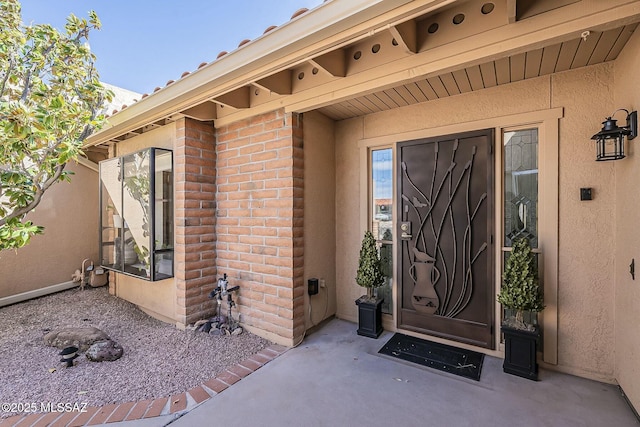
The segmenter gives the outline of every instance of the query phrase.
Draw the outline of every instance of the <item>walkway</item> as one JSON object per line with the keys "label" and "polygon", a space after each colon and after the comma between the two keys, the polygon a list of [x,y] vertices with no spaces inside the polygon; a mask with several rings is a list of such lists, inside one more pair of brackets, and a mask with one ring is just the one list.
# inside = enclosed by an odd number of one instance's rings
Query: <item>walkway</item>
{"label": "walkway", "polygon": [[[356,325],[340,320],[333,320],[318,331],[308,336],[299,347],[287,351],[230,387],[199,404],[189,405],[183,410],[147,419],[109,424],[113,427],[147,427],[158,426],[184,427],[214,425],[229,427],[236,426],[460,426],[591,426],[595,427],[610,426],[623,427],[640,425],[615,386],[545,370],[541,370],[539,383],[502,373],[501,359],[485,357],[481,380],[478,382],[389,359],[376,353],[393,334],[386,332],[377,340],[355,335]],[[281,348],[277,347],[267,355],[274,356]],[[93,424],[97,420],[94,413],[89,423]],[[168,400],[164,410],[172,405]]]}

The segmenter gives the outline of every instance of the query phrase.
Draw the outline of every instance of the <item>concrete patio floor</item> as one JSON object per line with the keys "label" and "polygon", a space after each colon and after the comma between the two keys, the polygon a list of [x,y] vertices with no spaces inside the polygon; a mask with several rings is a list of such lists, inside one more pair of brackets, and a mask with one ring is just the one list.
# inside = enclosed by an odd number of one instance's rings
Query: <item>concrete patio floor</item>
{"label": "concrete patio floor", "polygon": [[481,378],[479,382],[390,359],[376,353],[393,334],[386,331],[378,340],[357,336],[355,324],[334,319],[307,337],[299,347],[290,350],[241,381],[178,418],[174,415],[132,422],[108,424],[132,426],[159,426],[169,424],[173,427],[215,425],[226,426],[506,426],[636,426],[640,424],[615,386],[546,370],[541,370],[539,383],[502,373],[501,359],[485,356]]}

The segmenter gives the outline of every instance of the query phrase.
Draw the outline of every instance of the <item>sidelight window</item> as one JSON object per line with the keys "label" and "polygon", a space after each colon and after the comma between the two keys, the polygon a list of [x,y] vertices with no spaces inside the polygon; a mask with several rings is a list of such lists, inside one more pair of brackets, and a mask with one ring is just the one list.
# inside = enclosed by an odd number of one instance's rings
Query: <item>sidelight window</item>
{"label": "sidelight window", "polygon": [[378,296],[383,297],[384,301],[382,307],[383,313],[392,314],[393,250],[393,228],[392,205],[393,183],[393,156],[391,148],[371,150],[371,210],[371,229],[379,248],[382,265],[386,280],[384,285],[377,290]]}
{"label": "sidelight window", "polygon": [[524,237],[528,238],[533,248],[538,248],[538,128],[504,132],[503,142],[504,148],[503,156],[504,162],[504,241],[503,246],[511,247],[514,240]]}

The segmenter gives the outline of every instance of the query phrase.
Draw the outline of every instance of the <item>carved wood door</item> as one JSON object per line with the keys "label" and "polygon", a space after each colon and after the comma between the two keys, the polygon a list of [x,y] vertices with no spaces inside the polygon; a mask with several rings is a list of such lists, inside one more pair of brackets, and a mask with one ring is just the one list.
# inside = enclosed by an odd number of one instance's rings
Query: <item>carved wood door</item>
{"label": "carved wood door", "polygon": [[493,129],[399,143],[397,151],[398,219],[398,276],[399,282],[398,313],[398,327],[488,348],[494,348],[493,324],[494,320],[493,235],[494,211],[493,186]]}

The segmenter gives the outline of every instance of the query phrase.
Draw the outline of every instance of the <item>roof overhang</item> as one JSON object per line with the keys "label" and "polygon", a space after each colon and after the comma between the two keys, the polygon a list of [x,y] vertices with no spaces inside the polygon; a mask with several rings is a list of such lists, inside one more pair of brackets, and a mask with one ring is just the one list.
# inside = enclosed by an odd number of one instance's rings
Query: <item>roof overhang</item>
{"label": "roof overhang", "polygon": [[[442,15],[479,2],[475,0],[333,0],[324,3],[172,83],[112,116],[104,128],[87,139],[85,147],[119,140],[175,118],[187,116],[202,120],[213,120],[220,125],[279,108],[299,112],[320,108],[387,88],[513,55],[580,38],[585,31],[605,32],[614,28],[638,22],[640,18],[640,0],[614,0],[600,2],[593,0],[563,0],[561,6],[554,0],[537,2],[551,4],[548,8],[518,21],[517,6],[528,2],[524,0],[493,0],[501,13],[476,34],[456,38],[455,34],[438,45],[429,45],[431,39],[419,35],[418,23],[428,23],[426,17]],[[366,68],[348,63],[353,47],[378,37],[386,37],[400,43],[403,53],[391,62]],[[322,69],[326,79],[310,89],[296,81],[296,74],[306,66]],[[251,104],[253,88],[268,91],[266,100]]]}
{"label": "roof overhang", "polygon": [[360,0],[338,1],[334,0],[325,2],[310,12],[288,22],[249,43],[188,75],[109,118],[108,124],[100,131],[86,140],[85,147],[99,144],[152,122],[170,117],[178,111],[188,109],[254,81],[260,80],[328,50],[334,49],[386,26],[391,20],[408,19],[415,13],[424,13],[457,1],[453,0]]}

